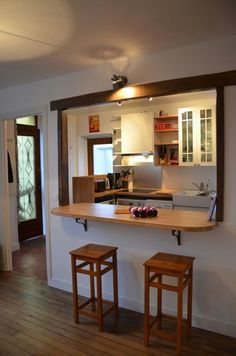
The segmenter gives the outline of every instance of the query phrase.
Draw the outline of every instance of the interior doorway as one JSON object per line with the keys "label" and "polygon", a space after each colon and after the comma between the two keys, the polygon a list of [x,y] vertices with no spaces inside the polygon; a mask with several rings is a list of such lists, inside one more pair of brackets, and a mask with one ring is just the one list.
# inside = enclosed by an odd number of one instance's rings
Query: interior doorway
{"label": "interior doorway", "polygon": [[45,236],[43,235],[41,178],[40,142],[40,130],[38,127],[38,116],[28,116],[16,119],[14,123],[15,129],[15,151],[16,161],[14,174],[16,177],[17,220],[18,232],[19,249],[12,253],[13,270],[18,273],[42,280],[46,280],[46,253]]}
{"label": "interior doorway", "polygon": [[[46,107],[38,107],[2,115],[0,122],[0,160],[2,168],[0,186],[1,207],[5,213],[1,217],[1,242],[0,269],[4,271],[11,271],[13,268],[13,255],[17,256],[17,262],[19,267],[19,258],[24,257],[20,260],[24,262],[24,269],[17,271],[35,278],[39,278],[46,281],[51,275],[50,247],[48,223],[49,206],[48,195],[48,181],[47,177],[48,173],[47,166],[47,119],[46,121],[47,114]],[[35,181],[40,183],[35,184],[35,190],[39,185],[42,191],[41,198],[41,217],[42,223],[39,232],[41,236],[19,241],[18,235],[17,192],[17,174],[16,153],[17,141],[16,118],[22,118],[28,115],[34,115],[38,117],[37,128],[37,134],[41,141],[40,152],[39,158],[41,156],[40,169],[35,171]],[[12,174],[9,175],[9,160],[11,164]],[[41,183],[37,180],[40,175]],[[34,189],[29,189],[28,193]],[[31,202],[33,197],[30,197]],[[7,154],[8,150],[10,154]]]}

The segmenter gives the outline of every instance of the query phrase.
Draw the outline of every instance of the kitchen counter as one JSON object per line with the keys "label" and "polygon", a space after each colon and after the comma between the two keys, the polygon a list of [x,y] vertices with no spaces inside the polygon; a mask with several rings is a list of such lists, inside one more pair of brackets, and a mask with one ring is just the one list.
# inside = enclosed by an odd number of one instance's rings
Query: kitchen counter
{"label": "kitchen counter", "polygon": [[176,190],[164,189],[159,189],[148,192],[139,192],[125,191],[125,189],[116,189],[114,190],[108,190],[101,192],[95,192],[95,198],[97,198],[113,195],[117,196],[120,195],[129,197],[135,196],[144,197],[148,199],[149,198],[160,198],[164,197],[168,198],[172,198],[172,195],[177,192]]}
{"label": "kitchen counter", "polygon": [[123,190],[121,189],[114,189],[112,190],[107,190],[100,192],[95,192],[94,195],[95,199],[98,198],[104,197],[112,195],[114,195],[121,192]]}
{"label": "kitchen counter", "polygon": [[[217,227],[218,223],[216,222],[207,220],[207,212],[186,211],[176,210],[160,209],[157,218],[134,218],[131,214],[127,213],[128,211],[127,207],[102,204],[88,203],[78,203],[51,209],[52,214],[71,218],[75,218],[105,222],[111,222],[120,224],[124,224],[147,227],[148,228],[154,228],[171,230],[196,232],[212,230]],[[115,213],[118,208],[122,212],[118,214]]]}

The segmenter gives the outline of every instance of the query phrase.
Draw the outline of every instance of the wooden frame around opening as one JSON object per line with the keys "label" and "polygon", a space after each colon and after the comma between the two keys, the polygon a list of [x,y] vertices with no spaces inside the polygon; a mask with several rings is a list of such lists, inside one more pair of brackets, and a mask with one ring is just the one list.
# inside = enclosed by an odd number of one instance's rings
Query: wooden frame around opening
{"label": "wooden frame around opening", "polygon": [[236,85],[236,70],[232,71],[177,79],[139,85],[130,86],[128,92],[126,87],[116,91],[110,90],[57,100],[51,102],[50,109],[58,111],[58,166],[59,188],[59,205],[62,206],[69,204],[68,173],[68,155],[67,116],[64,110],[86,106],[90,106],[112,102],[138,98],[163,96],[188,92],[215,89],[217,94],[216,104],[217,148],[217,199],[218,199],[216,221],[223,221],[224,193],[224,86]]}

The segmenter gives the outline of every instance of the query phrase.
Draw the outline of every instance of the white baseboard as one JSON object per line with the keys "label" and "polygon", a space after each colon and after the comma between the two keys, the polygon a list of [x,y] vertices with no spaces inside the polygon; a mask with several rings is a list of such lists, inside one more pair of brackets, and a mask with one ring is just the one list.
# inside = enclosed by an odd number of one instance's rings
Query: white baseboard
{"label": "white baseboard", "polygon": [[19,243],[16,243],[12,244],[12,252],[20,250],[20,244]]}
{"label": "white baseboard", "polygon": [[6,266],[4,262],[0,262],[0,271],[5,271],[6,270]]}
{"label": "white baseboard", "polygon": [[[192,320],[192,325],[195,327],[214,332],[233,337],[236,337],[236,325],[232,324],[219,320],[214,319],[199,315],[194,315],[193,313]],[[119,306],[123,308],[143,313],[144,307],[143,302],[140,301],[119,296]],[[68,292],[72,292],[72,284],[65,281],[60,280],[52,278],[48,280],[48,286],[56,288],[61,289]],[[79,286],[80,294],[86,297],[89,297],[89,290],[87,287]],[[172,315],[176,315],[176,311],[171,309],[164,308],[163,311],[164,313]],[[150,305],[150,313],[155,316],[156,313],[156,305]],[[103,297],[108,300],[112,300],[112,294],[108,293],[103,293]],[[186,318],[186,315],[183,316]]]}

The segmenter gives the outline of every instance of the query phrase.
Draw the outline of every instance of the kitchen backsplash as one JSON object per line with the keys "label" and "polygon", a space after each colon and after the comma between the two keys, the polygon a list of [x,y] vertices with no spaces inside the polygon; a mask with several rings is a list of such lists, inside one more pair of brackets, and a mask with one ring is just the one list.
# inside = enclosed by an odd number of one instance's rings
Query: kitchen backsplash
{"label": "kitchen backsplash", "polygon": [[[161,177],[161,169],[160,167],[148,166],[135,166],[131,168],[134,173],[133,176],[133,186],[137,188],[161,188],[162,184]],[[117,169],[113,169],[117,172],[121,171],[120,167],[119,169],[115,168]]]}
{"label": "kitchen backsplash", "polygon": [[[199,185],[202,181],[205,184],[209,183],[210,190],[216,190],[216,167],[208,166],[210,167],[162,167],[162,189],[168,189],[166,188],[181,190],[194,190],[197,188],[191,183],[195,182]],[[210,182],[207,181],[210,179]]]}
{"label": "kitchen backsplash", "polygon": [[[139,188],[154,188],[170,189],[181,190],[195,190],[197,187],[192,184],[194,182],[199,185],[202,181],[205,186],[208,182],[210,190],[216,190],[216,167],[169,167],[137,166],[131,168],[134,173],[133,178],[133,183],[134,187]],[[122,170],[117,168],[115,171],[119,172]]]}

